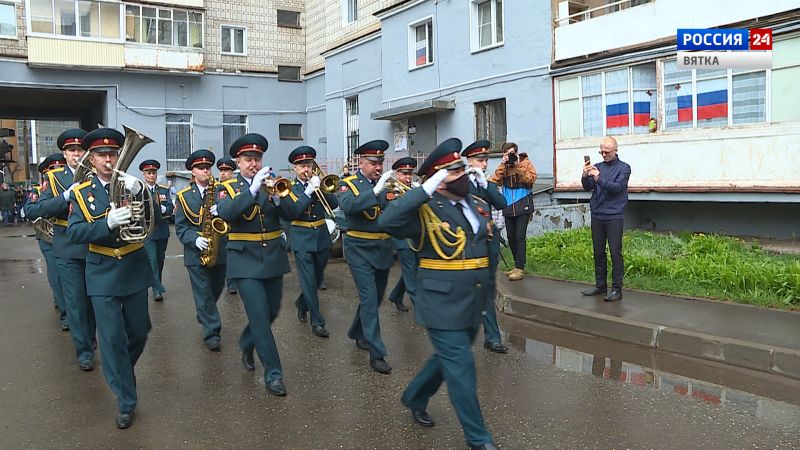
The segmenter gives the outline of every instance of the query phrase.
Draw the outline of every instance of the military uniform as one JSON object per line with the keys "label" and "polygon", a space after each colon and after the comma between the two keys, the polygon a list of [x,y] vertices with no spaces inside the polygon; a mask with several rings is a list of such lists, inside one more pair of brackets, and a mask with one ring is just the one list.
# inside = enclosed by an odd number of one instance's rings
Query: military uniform
{"label": "military uniform", "polygon": [[[283,373],[277,348],[272,331],[271,325],[279,313],[282,297],[283,275],[289,272],[286,240],[282,239],[276,200],[272,198],[261,188],[254,197],[249,191],[250,182],[240,173],[236,178],[224,182],[218,191],[217,200],[219,216],[230,225],[227,247],[227,278],[235,281],[249,321],[241,335],[239,343],[243,354],[243,360],[249,371],[254,347],[265,370],[265,379],[269,392],[277,395],[286,395],[282,382]],[[267,140],[261,135],[251,133],[243,136],[233,143],[230,150],[231,157],[250,154],[261,156],[268,146]]]}
{"label": "military uniform", "polygon": [[[220,177],[217,181],[222,182],[221,177],[221,171],[226,170],[235,171],[237,167],[235,162],[232,159],[225,157],[218,159],[216,165],[220,173]],[[237,294],[237,290],[235,282],[232,280],[226,278],[227,290],[229,294]],[[227,236],[222,236],[220,240],[221,242],[221,248],[225,250],[227,243]]]}
{"label": "military uniform", "polygon": [[[385,373],[391,370],[383,359],[388,354],[381,337],[379,318],[379,307],[383,299],[387,283],[389,271],[393,261],[393,249],[390,237],[378,225],[378,219],[388,202],[385,191],[375,196],[372,182],[359,170],[356,174],[341,180],[339,190],[339,204],[346,217],[348,229],[343,238],[343,252],[358,291],[359,305],[347,336],[355,340],[360,348],[366,347],[369,351],[370,363],[374,370]],[[389,144],[379,140],[369,142],[356,149],[355,153],[363,158],[371,158],[382,161],[384,152]],[[376,369],[377,361],[386,367],[381,370]]]}
{"label": "military uniform", "polygon": [[[168,220],[173,216],[174,207],[169,191],[169,187],[157,184],[152,186],[145,184],[146,188],[150,190],[154,205],[154,211],[155,215],[153,229],[145,243],[145,247],[153,272],[154,283],[153,288],[154,300],[161,301],[166,290],[162,283],[162,277],[166,250],[170,233]],[[140,171],[160,169],[160,163],[155,160],[145,160],[139,166]]]}
{"label": "military uniform", "polygon": [[[492,233],[489,237],[490,252],[489,256],[490,266],[490,276],[487,290],[486,309],[483,314],[484,338],[484,347],[498,353],[506,353],[508,349],[502,342],[497,319],[495,303],[496,291],[496,272],[499,264],[501,248],[500,243],[500,232],[494,223],[490,221]],[[474,175],[470,175],[470,193],[484,200],[491,207],[481,213],[491,221],[491,208],[502,211],[507,205],[506,201],[496,183],[487,180],[487,184],[485,188],[480,185]],[[463,150],[462,156],[469,158],[488,158],[489,140],[478,140]]]}
{"label": "military uniform", "polygon": [[[216,192],[192,182],[190,185],[177,193],[177,206],[175,216],[175,230],[178,238],[184,247],[184,264],[188,270],[198,320],[203,329],[203,339],[207,347],[213,351],[220,351],[221,318],[217,306],[217,302],[225,283],[226,266],[226,251],[223,243],[220,239],[216,262],[212,267],[202,266],[200,258],[201,252],[196,245],[196,239],[202,235],[204,215],[206,212],[204,206],[206,199],[215,199]],[[186,161],[186,168],[190,170],[197,165],[206,165],[210,167],[214,161],[214,154],[208,150],[199,150],[192,153]]]}
{"label": "military uniform", "polygon": [[[417,274],[418,289],[414,310],[416,322],[425,327],[434,349],[434,354],[405,390],[401,398],[403,404],[411,409],[413,417],[423,426],[433,426],[433,421],[425,410],[432,395],[446,382],[450,399],[462,425],[467,443],[473,447],[492,445],[492,437],[483,420],[476,392],[476,371],[472,346],[484,310],[489,273],[488,220],[479,211],[487,205],[480,199],[471,195],[457,202],[432,189],[426,193],[427,185],[423,184],[390,203],[389,207],[378,220],[379,225],[394,236],[409,238],[418,249],[419,264]],[[461,144],[458,139],[449,139],[438,146],[428,157],[421,167],[420,173],[430,177],[441,169],[452,169],[464,166],[459,155]]]}
{"label": "military uniform", "polygon": [[[104,377],[117,398],[118,408],[117,427],[125,428],[130,425],[137,402],[136,383],[134,367],[143,351],[151,325],[148,311],[147,292],[152,283],[152,273],[143,243],[128,244],[119,237],[119,228],[110,229],[107,218],[110,206],[108,187],[98,176],[78,186],[71,194],[72,212],[69,219],[68,237],[74,241],[88,245],[86,268],[87,291],[95,310]],[[115,130],[102,127],[87,134],[82,144],[85,149],[95,152],[117,151],[124,141],[124,136]]]}
{"label": "military uniform", "polygon": [[[52,291],[55,305],[59,312],[59,322],[61,329],[65,331],[69,330],[69,324],[63,291],[59,274],[56,259],[53,250],[53,243],[43,238],[39,229],[35,227],[35,235],[42,254],[46,261],[48,282]],[[33,221],[41,216],[39,204],[39,200],[41,195],[41,185],[33,188],[29,194],[23,207],[26,217]],[[51,154],[38,167],[39,171],[45,179],[47,171],[60,167],[67,164],[62,154]]]}
{"label": "military uniform", "polygon": [[[300,320],[305,322],[305,312],[310,311],[312,331],[317,336],[328,337],[325,319],[321,312],[317,290],[322,282],[324,271],[328,261],[332,244],[325,220],[326,214],[317,194],[306,195],[306,184],[297,178],[292,185],[289,194],[281,200],[280,208],[284,210],[284,215],[290,220],[289,245],[293,252],[300,284],[301,292],[295,302]],[[295,164],[311,162],[316,156],[316,150],[308,146],[301,146],[292,151],[288,158],[290,163]],[[338,207],[338,201],[334,194],[325,194],[319,189],[318,192],[323,195],[331,209]]]}
{"label": "military uniform", "polygon": [[[86,243],[73,242],[66,234],[68,222],[69,204],[62,194],[73,184],[74,175],[69,166],[49,171],[42,187],[42,193],[39,199],[39,215],[52,221],[54,225],[53,249],[63,291],[71,335],[79,366],[83,370],[92,370],[94,366],[95,317],[91,303],[87,295],[85,276],[87,248]],[[86,132],[78,129],[64,131],[59,137],[56,144],[63,150],[66,146],[81,145]]]}
{"label": "military uniform", "polygon": [[[415,282],[417,263],[416,253],[410,247],[406,239],[398,239],[393,237],[392,242],[395,248],[397,254],[397,258],[401,268],[401,276],[388,296],[389,300],[395,304],[398,310],[405,311],[409,311],[403,304],[403,296],[407,290],[412,303],[414,303],[416,290],[416,282]],[[404,157],[395,162],[391,168],[395,171],[412,171],[417,167],[417,163],[415,159],[410,157]],[[394,199],[394,194],[387,194],[392,200]]]}

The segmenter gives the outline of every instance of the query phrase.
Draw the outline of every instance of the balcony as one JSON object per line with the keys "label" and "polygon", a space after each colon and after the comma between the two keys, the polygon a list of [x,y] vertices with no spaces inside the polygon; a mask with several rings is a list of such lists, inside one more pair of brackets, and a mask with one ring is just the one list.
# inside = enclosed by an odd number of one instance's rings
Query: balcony
{"label": "balcony", "polygon": [[121,69],[124,65],[123,43],[119,42],[94,41],[75,39],[68,39],[58,36],[47,37],[41,36],[28,36],[27,40],[28,48],[28,64],[35,67],[76,67],[104,69]]}
{"label": "balcony", "polygon": [[126,69],[161,70],[167,71],[190,72],[202,73],[204,69],[203,60],[203,49],[198,49],[141,44],[133,43],[127,43],[124,47],[124,64]]}

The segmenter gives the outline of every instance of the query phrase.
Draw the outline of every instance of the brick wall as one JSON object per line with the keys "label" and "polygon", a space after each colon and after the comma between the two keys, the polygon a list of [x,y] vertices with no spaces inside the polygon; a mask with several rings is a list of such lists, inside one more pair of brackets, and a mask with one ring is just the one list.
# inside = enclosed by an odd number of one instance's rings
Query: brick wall
{"label": "brick wall", "polygon": [[27,57],[27,52],[25,34],[25,17],[24,2],[15,4],[17,21],[17,39],[0,38],[0,56],[15,57],[23,58]]}

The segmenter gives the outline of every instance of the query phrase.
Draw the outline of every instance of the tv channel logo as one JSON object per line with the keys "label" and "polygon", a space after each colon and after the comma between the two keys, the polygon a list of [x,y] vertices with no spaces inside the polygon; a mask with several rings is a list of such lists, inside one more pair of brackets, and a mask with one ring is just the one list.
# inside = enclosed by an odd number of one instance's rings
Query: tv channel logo
{"label": "tv channel logo", "polygon": [[678,29],[677,36],[677,63],[679,69],[745,69],[758,70],[771,68],[772,62],[772,29]]}

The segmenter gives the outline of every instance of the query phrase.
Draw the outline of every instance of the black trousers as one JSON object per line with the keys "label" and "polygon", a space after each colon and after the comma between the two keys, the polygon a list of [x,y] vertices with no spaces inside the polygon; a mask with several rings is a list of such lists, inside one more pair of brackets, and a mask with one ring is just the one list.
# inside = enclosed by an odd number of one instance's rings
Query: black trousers
{"label": "black trousers", "polygon": [[607,266],[606,241],[610,250],[612,262],[612,288],[621,289],[622,287],[624,271],[624,264],[622,252],[623,219],[602,220],[592,217],[591,222],[591,226],[596,282],[595,286],[601,289],[607,289]]}
{"label": "black trousers", "polygon": [[526,262],[526,237],[527,227],[530,220],[531,214],[525,214],[513,217],[511,216],[505,216],[506,230],[508,240],[508,244],[511,250],[513,256],[515,268],[524,269]]}

